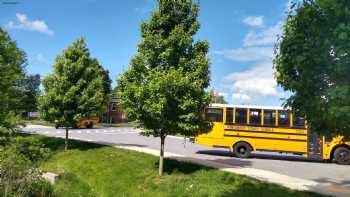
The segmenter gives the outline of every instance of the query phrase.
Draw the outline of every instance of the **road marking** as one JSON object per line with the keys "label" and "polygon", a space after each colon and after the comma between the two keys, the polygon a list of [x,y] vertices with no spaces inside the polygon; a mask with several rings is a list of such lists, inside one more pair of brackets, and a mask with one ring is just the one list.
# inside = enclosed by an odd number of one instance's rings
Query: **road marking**
{"label": "road marking", "polygon": [[77,132],[80,134],[83,132],[80,130]]}
{"label": "road marking", "polygon": [[60,134],[62,132],[60,131],[56,131],[57,134]]}
{"label": "road marking", "polygon": [[99,133],[98,129],[97,131],[96,129],[95,133]]}
{"label": "road marking", "polygon": [[88,133],[90,133],[89,129],[87,132]]}

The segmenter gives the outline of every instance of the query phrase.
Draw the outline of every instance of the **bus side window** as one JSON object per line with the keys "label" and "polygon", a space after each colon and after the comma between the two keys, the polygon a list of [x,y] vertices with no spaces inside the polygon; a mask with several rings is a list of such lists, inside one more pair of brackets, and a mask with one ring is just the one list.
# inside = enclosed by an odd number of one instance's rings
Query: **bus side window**
{"label": "bus side window", "polygon": [[233,123],[233,108],[226,108],[226,123]]}
{"label": "bus side window", "polygon": [[222,122],[223,120],[223,109],[217,108],[207,108],[206,111],[206,120],[216,122]]}
{"label": "bus side window", "polygon": [[290,127],[290,119],[289,112],[284,110],[279,110],[278,113],[278,126],[281,127]]}
{"label": "bus side window", "polygon": [[259,109],[250,109],[250,114],[249,121],[250,119],[250,124],[255,125],[260,125],[261,123],[261,110]]}
{"label": "bus side window", "polygon": [[264,125],[267,126],[275,126],[276,116],[276,112],[273,110],[264,110]]}
{"label": "bus side window", "polygon": [[305,118],[301,117],[295,117],[294,115],[293,120],[293,126],[299,128],[305,128]]}
{"label": "bus side window", "polygon": [[235,119],[237,124],[247,124],[247,109],[239,108],[236,109]]}

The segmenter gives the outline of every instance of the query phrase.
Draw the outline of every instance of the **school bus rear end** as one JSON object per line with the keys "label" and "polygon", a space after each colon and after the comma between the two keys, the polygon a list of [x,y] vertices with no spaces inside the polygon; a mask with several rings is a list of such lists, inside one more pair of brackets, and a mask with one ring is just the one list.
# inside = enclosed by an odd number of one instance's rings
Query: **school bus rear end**
{"label": "school bus rear end", "polygon": [[84,118],[78,121],[80,122],[77,123],[77,127],[80,128],[93,128],[93,126],[97,124],[99,120],[99,118],[95,117],[91,117],[93,118]]}

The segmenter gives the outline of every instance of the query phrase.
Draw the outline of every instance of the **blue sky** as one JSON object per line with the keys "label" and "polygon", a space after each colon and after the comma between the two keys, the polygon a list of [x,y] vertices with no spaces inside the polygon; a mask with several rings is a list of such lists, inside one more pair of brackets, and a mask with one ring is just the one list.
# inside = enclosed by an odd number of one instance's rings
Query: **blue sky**
{"label": "blue sky", "polygon": [[[72,1],[64,0],[56,1],[34,0],[0,0],[0,26],[8,31],[13,39],[17,41],[19,47],[27,53],[29,64],[27,68],[27,73],[37,73],[45,75],[51,72],[55,57],[72,42],[82,35],[86,40],[92,56],[98,59],[103,66],[109,70],[115,86],[115,78],[128,66],[130,59],[136,52],[136,47],[140,39],[140,21],[148,19],[152,10],[156,8],[156,1],[152,0],[105,1],[89,0],[76,0]],[[222,0],[218,1],[210,0],[201,0],[201,7],[199,19],[201,23],[201,28],[194,39],[207,39],[210,44],[209,56],[211,60],[211,88],[220,94],[224,95],[227,101],[234,104],[278,105],[282,103],[281,99],[289,95],[280,89],[273,78],[272,62],[273,48],[274,43],[281,31],[283,24],[287,7],[287,0]]]}

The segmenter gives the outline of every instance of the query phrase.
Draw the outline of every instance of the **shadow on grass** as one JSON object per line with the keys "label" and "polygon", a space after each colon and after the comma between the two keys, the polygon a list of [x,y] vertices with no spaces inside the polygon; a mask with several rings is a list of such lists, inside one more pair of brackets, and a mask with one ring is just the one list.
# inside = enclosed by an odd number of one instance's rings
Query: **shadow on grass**
{"label": "shadow on grass", "polygon": [[[174,173],[191,174],[197,171],[201,170],[205,170],[209,171],[210,170],[214,170],[214,168],[213,168],[202,166],[188,162],[183,161],[179,161],[172,159],[164,159],[164,173],[168,174],[170,175]],[[156,169],[158,169],[159,165],[159,161],[158,161],[154,164]]]}
{"label": "shadow on grass", "polygon": [[[32,138],[39,141],[40,142],[47,148],[54,152],[64,150],[65,142],[66,141],[62,138],[54,137],[49,137],[41,135],[23,134],[24,133],[20,134],[18,134],[22,137],[28,138]],[[85,150],[93,149],[97,148],[106,147],[106,145],[99,144],[81,141],[77,140],[69,139],[68,149],[72,149]]]}
{"label": "shadow on grass", "polygon": [[116,143],[104,141],[95,141],[92,143],[102,144],[110,146],[114,146],[127,147],[148,147],[145,145],[138,144],[128,143]]}
{"label": "shadow on grass", "polygon": [[[69,139],[69,142],[68,149],[72,149],[85,150],[94,149],[104,147],[106,146],[104,145],[92,143],[76,140]],[[43,143],[53,151],[61,150],[64,149],[64,143],[65,143],[64,139],[59,138],[55,138],[49,137],[50,138],[43,139],[42,142]]]}

